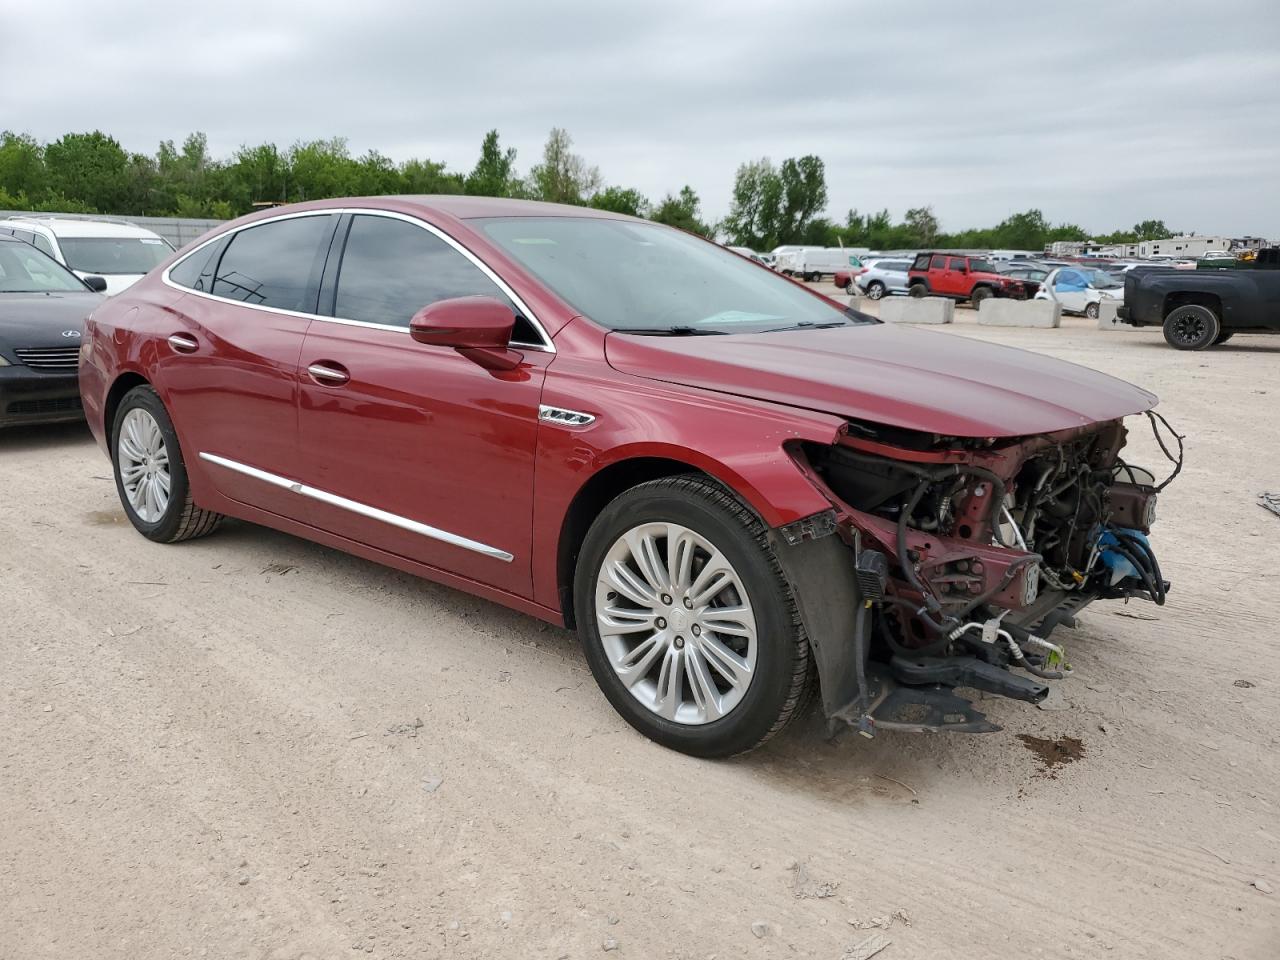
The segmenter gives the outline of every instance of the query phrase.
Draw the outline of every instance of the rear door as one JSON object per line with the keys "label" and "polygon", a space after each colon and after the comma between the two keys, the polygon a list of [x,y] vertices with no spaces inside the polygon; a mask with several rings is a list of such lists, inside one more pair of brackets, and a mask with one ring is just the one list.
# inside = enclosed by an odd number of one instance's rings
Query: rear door
{"label": "rear door", "polygon": [[[527,318],[528,311],[494,275],[442,233],[410,218],[368,212],[344,218],[345,245],[337,269],[326,275],[321,310],[333,319],[318,319],[307,333],[301,361],[299,428],[303,482],[318,493],[308,498],[313,522],[329,532],[523,596],[531,594],[533,468],[541,390],[552,347]],[[409,318],[421,308],[439,300],[472,295],[494,296],[511,306],[518,318],[512,344],[525,358],[516,370],[487,370],[450,348],[419,344],[408,335]]]}
{"label": "rear door", "polygon": [[316,305],[321,274],[338,216],[320,211],[246,227],[179,262],[169,273],[169,282],[191,292],[166,313],[158,345],[157,382],[170,409],[188,459],[198,457],[218,491],[229,498],[285,516],[301,519],[306,507],[282,480],[297,481],[298,357]]}

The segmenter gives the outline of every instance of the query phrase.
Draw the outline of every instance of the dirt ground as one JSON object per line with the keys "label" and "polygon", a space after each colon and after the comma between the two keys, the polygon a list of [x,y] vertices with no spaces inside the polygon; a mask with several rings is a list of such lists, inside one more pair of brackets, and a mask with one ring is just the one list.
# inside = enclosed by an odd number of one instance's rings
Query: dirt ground
{"label": "dirt ground", "polygon": [[[984,707],[1006,729],[997,735],[826,739],[820,717],[809,715],[759,752],[728,762],[701,762],[656,747],[621,722],[595,687],[572,635],[476,599],[283,535],[237,523],[202,541],[169,548],[144,541],[123,518],[105,460],[82,426],[0,433],[0,592],[7,612],[0,651],[0,958],[211,958],[459,957],[838,958],[876,934],[892,942],[879,958],[1258,958],[1280,957],[1280,671],[1275,628],[1280,597],[1280,520],[1256,505],[1260,490],[1280,491],[1280,338],[1242,337],[1204,354],[1175,353],[1154,332],[1100,333],[1079,319],[1058,330],[985,329],[958,310],[959,323],[941,333],[1021,346],[1096,367],[1158,391],[1162,410],[1187,437],[1187,468],[1161,500],[1156,542],[1174,589],[1167,605],[1099,603],[1063,633],[1077,673],[1061,685],[1063,710],[990,699]],[[1161,464],[1143,424],[1134,423],[1133,461]]]}

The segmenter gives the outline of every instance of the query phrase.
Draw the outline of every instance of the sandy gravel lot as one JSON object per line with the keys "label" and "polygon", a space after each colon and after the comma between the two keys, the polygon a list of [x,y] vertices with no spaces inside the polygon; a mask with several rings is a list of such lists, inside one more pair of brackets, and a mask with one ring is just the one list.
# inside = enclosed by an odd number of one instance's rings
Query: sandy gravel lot
{"label": "sandy gravel lot", "polygon": [[[105,460],[82,427],[0,433],[0,592],[6,608],[0,658],[0,957],[16,960],[187,957],[247,958],[436,957],[838,958],[877,931],[892,943],[878,958],[1275,958],[1280,955],[1280,665],[1280,520],[1254,503],[1259,490],[1280,490],[1280,338],[1243,337],[1205,354],[1177,354],[1154,333],[1102,334],[1081,320],[1052,331],[980,329],[966,310],[960,323],[935,336],[966,336],[1021,346],[1097,367],[1158,391],[1163,412],[1188,436],[1186,470],[1161,501],[1157,545],[1174,588],[1168,606],[1097,604],[1065,638],[1078,673],[1062,685],[1066,710],[988,701],[1004,732],[976,737],[844,736],[830,743],[812,714],[759,752],[730,762],[700,762],[656,747],[626,727],[597,691],[571,635],[476,599],[274,532],[234,523],[208,539],[176,547],[150,545],[123,520]],[[1082,758],[1047,770],[1019,736],[1080,739]],[[1147,433],[1136,431],[1137,462],[1159,463]]]}

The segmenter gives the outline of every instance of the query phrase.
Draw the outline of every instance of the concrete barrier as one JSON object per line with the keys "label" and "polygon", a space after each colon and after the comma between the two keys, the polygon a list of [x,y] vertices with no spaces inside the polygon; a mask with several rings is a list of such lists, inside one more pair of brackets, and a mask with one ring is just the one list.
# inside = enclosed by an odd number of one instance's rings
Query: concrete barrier
{"label": "concrete barrier", "polygon": [[953,322],[955,303],[950,298],[927,297],[918,299],[910,297],[888,297],[879,301],[879,317],[883,322],[913,324],[949,324]]}
{"label": "concrete barrier", "polygon": [[870,299],[861,295],[851,295],[846,298],[847,302],[847,306],[855,310],[865,312],[866,306]]}
{"label": "concrete barrier", "polygon": [[1113,300],[1102,300],[1099,305],[1098,329],[1113,331],[1133,331],[1138,328],[1118,320],[1117,311],[1121,302]]}
{"label": "concrete barrier", "polygon": [[1045,328],[1056,328],[1060,326],[1061,318],[1061,307],[1058,303],[1048,300],[1017,300],[1006,298],[993,297],[983,301],[978,308],[978,323],[985,325],[1010,326]]}

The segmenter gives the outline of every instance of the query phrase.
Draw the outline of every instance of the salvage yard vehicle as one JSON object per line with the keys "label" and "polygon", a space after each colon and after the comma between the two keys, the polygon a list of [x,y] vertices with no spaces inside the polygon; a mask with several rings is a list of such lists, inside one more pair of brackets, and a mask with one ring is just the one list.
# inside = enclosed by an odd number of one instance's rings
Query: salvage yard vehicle
{"label": "salvage yard vehicle", "polygon": [[1058,302],[1064,311],[1095,319],[1099,316],[1101,302],[1108,301],[1121,302],[1123,298],[1123,282],[1107,271],[1084,267],[1060,267],[1049,273],[1038,286],[1033,298]]}
{"label": "salvage yard vehicle", "polygon": [[1236,332],[1271,333],[1280,331],[1280,250],[1262,250],[1252,266],[1229,269],[1186,271],[1163,270],[1142,272],[1130,271],[1124,279],[1124,304],[1117,310],[1119,319],[1136,327],[1161,325],[1167,343],[1179,350],[1198,350],[1228,341]]}
{"label": "salvage yard vehicle", "polygon": [[0,235],[0,427],[77,420],[83,417],[77,377],[83,318],[103,299],[100,290],[106,285],[99,277],[83,281],[32,245],[10,236]]}
{"label": "salvage yard vehicle", "polygon": [[1031,353],[878,322],[700,238],[654,223],[592,209],[502,199],[458,196],[337,199],[275,208],[223,225],[89,317],[80,381],[91,430],[109,456],[124,512],[143,537],[166,544],[212,533],[224,515],[266,525],[443,583],[576,630],[601,691],[635,729],[670,748],[712,758],[754,748],[796,716],[816,684],[826,717],[872,735],[877,729],[985,731],[997,728],[954,691],[961,686],[1037,703],[1070,667],[1049,633],[1097,598],[1139,597],[1162,603],[1168,590],[1148,538],[1159,487],[1151,474],[1122,460],[1126,416],[1157,418],[1153,394],[1106,375]]}
{"label": "salvage yard vehicle", "polygon": [[173,253],[173,247],[165,240],[151,231],[121,219],[74,215],[33,215],[11,217],[0,222],[0,232],[9,233],[36,246],[80,277],[98,276],[105,278],[107,295],[119,293]]}
{"label": "salvage yard vehicle", "polygon": [[912,262],[908,260],[879,259],[866,262],[865,269],[854,278],[855,286],[870,299],[879,300],[891,294],[905,294],[908,290],[908,271]]}
{"label": "salvage yard vehicle", "polygon": [[985,258],[963,255],[925,252],[917,255],[908,274],[909,294],[913,297],[935,296],[951,298],[960,302],[969,301],[976,309],[983,300],[993,297],[1027,299],[1027,287],[1019,280],[1003,275]]}

